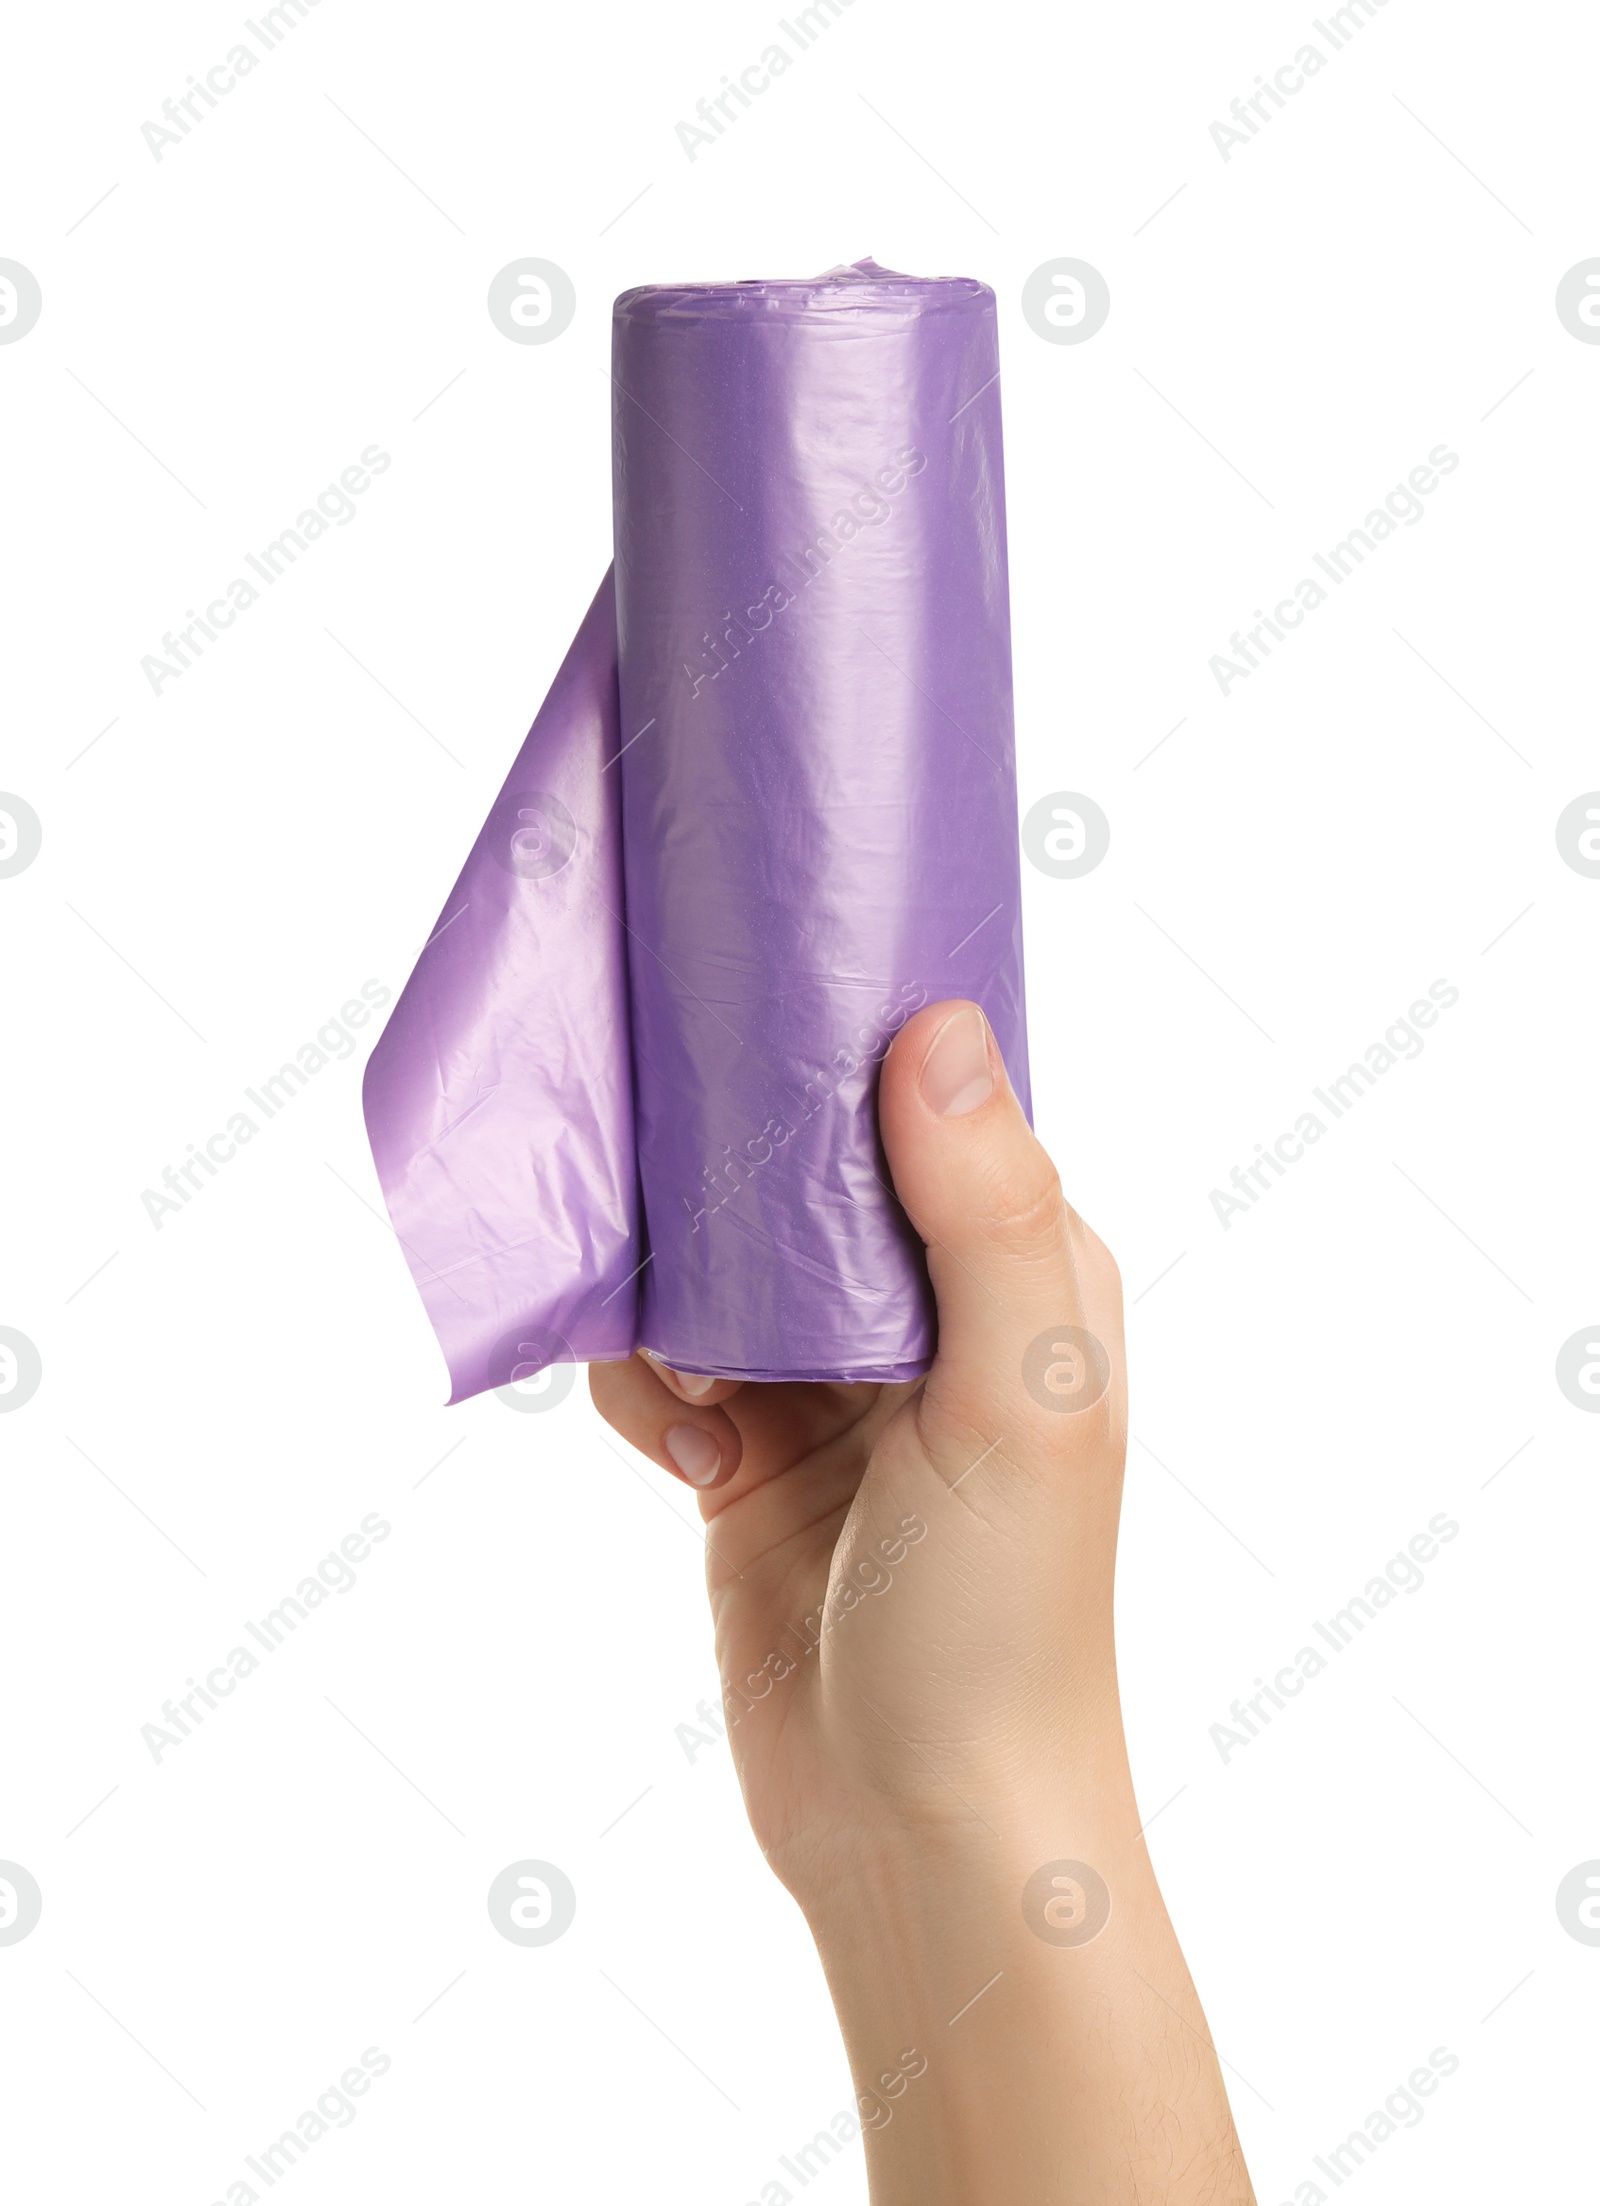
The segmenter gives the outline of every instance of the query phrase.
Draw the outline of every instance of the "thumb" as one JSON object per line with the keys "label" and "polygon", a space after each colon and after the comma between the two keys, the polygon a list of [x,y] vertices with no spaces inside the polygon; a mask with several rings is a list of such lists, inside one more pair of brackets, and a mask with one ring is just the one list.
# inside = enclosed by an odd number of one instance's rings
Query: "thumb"
{"label": "thumb", "polygon": [[924,1244],[939,1311],[939,1352],[925,1389],[923,1423],[930,1440],[945,1426],[954,1446],[974,1438],[1086,1443],[1121,1430],[1125,1419],[1120,1283],[1110,1254],[1066,1204],[1054,1165],[1027,1123],[982,1010],[968,1002],[946,1002],[924,1008],[899,1032],[884,1062],[879,1099],[880,1126],[897,1193]]}

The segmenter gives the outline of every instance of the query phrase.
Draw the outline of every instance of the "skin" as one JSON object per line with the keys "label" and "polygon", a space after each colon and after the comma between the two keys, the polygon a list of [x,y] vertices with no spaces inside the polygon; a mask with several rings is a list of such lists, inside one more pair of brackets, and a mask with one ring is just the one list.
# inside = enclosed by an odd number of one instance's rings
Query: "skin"
{"label": "skin", "polygon": [[927,1379],[912,1386],[707,1383],[645,1357],[590,1369],[600,1414],[636,1449],[697,1488],[708,1531],[708,1581],[732,1747],[751,1824],[767,1860],[804,1911],[823,1962],[856,2081],[873,2206],[1254,2206],[1215,2051],[1141,1837],[1116,1684],[1112,1587],[1128,1418],[1120,1282],[1108,1250],[1064,1201],[1054,1167],[1028,1127],[977,1007],[950,1002],[923,1009],[898,1033],[881,1070],[879,1120],[897,1194],[924,1241],[939,1312],[939,1351]]}

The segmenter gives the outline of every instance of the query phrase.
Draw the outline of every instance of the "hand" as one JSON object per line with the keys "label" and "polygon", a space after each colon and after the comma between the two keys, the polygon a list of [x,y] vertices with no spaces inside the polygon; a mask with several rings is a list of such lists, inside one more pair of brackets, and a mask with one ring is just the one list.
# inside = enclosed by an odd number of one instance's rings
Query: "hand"
{"label": "hand", "polygon": [[[982,1013],[969,1004],[925,1008],[898,1034],[881,1070],[880,1125],[898,1196],[924,1241],[939,1311],[939,1352],[927,1379],[911,1387],[730,1383],[674,1373],[644,1357],[590,1370],[596,1406],[627,1441],[699,1490],[729,1736],[756,1838],[813,1926],[853,2057],[876,2201],[1183,2200],[1250,2201],[1210,2043],[1143,1849],[1118,1710],[1111,1607],[1127,1416],[1120,1283],[1107,1249],[1064,1203],[1055,1172],[1016,1104]],[[1083,1943],[1059,1942],[1060,1925],[1091,1922],[1097,1888],[1110,1894],[1110,1922]],[[996,2136],[992,2086],[1013,2114],[1043,2092],[1038,2121]],[[1035,1871],[1087,1863],[1100,1887],[1066,1876],[1024,1907]]]}
{"label": "hand", "polygon": [[[709,1531],[708,1574],[733,1749],[756,1836],[775,1869],[798,1895],[829,1880],[866,1825],[971,1823],[970,1798],[1004,1796],[1037,1770],[1110,1687],[1111,1580],[1126,1420],[1119,1279],[1108,1251],[1064,1205],[1055,1172],[1013,1099],[979,1011],[947,1004],[921,1011],[898,1036],[883,1067],[879,1116],[897,1191],[925,1240],[939,1305],[939,1356],[926,1381],[912,1386],[740,1384],[677,1375],[643,1357],[590,1369],[600,1412],[635,1447],[698,1488]],[[1035,1402],[1021,1381],[1028,1344],[1062,1328],[1095,1336],[1111,1357],[1112,1385],[1078,1415],[1066,1394]]]}

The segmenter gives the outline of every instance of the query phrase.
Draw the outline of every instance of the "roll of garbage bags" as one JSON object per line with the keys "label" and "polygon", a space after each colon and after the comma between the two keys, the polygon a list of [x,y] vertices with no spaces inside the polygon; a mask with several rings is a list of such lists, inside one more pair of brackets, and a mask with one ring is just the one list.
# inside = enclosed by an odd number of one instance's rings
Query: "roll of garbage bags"
{"label": "roll of garbage bags", "polygon": [[1028,1099],[996,315],[993,292],[969,278],[914,279],[862,262],[810,280],[644,286],[615,302],[613,370],[614,559],[373,1054],[364,1086],[368,1130],[391,1218],[462,1399],[561,1362],[616,1359],[643,1345],[677,1369],[743,1380],[906,1380],[928,1369],[936,1325],[920,1240],[895,1199],[875,1122],[878,1067],[895,1033],[920,1005],[959,995],[981,1003],[1024,1108]]}

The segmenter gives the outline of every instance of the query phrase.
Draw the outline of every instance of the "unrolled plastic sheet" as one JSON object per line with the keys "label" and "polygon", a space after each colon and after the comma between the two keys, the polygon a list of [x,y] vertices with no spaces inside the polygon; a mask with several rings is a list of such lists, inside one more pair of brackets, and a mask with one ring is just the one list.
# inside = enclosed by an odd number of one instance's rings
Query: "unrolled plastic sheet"
{"label": "unrolled plastic sheet", "polygon": [[564,1361],[620,1359],[642,1345],[678,1369],[748,1380],[909,1380],[928,1369],[936,1325],[920,1240],[895,1200],[876,1125],[877,1071],[895,1033],[921,1004],[964,995],[982,1004],[1024,1108],[1028,1106],[996,314],[993,292],[968,278],[916,279],[863,262],[811,280],[658,285],[625,292],[613,309],[614,558],[370,1060],[364,1089],[368,1131],[391,1218],[449,1365],[455,1401]]}

